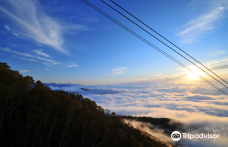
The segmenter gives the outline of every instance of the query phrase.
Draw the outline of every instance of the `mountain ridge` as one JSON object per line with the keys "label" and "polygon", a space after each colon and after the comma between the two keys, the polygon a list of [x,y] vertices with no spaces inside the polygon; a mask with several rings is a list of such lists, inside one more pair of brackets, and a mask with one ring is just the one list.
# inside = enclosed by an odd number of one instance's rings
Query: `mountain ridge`
{"label": "mountain ridge", "polygon": [[42,146],[58,146],[65,147],[65,146],[98,147],[127,147],[125,146],[134,147],[167,147],[172,145],[161,141],[157,138],[139,130],[124,122],[123,118],[110,110],[104,109],[100,106],[97,106],[96,102],[84,97],[79,93],[63,91],[64,90],[53,90],[40,81],[39,80],[35,82],[31,76],[23,76],[17,71],[11,70],[7,63],[2,63],[1,61],[0,66],[0,146],[27,146],[31,147]]}

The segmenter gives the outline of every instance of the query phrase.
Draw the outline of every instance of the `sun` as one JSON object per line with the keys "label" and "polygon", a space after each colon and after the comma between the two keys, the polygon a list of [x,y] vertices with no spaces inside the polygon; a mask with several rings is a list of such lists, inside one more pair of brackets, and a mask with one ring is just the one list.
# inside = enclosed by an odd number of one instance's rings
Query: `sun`
{"label": "sun", "polygon": [[198,78],[198,73],[196,72],[192,72],[188,74],[187,78],[191,80],[197,80]]}

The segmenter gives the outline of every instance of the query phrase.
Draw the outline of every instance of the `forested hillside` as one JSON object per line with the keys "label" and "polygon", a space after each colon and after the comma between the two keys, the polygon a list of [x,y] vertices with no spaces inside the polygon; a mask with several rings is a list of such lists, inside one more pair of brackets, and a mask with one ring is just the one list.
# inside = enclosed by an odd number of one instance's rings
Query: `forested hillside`
{"label": "forested hillside", "polygon": [[96,102],[90,100],[77,93],[70,93],[62,90],[54,91],[47,87],[40,81],[34,81],[32,77],[28,76],[23,77],[18,71],[14,71],[5,63],[0,63],[0,146],[4,147],[9,146],[44,147],[42,146],[59,147],[121,147],[164,147],[169,145],[156,139],[151,139],[150,135],[146,133],[134,128],[130,125],[125,123],[122,117],[113,112],[112,113],[108,110],[104,110],[101,106],[97,106]]}

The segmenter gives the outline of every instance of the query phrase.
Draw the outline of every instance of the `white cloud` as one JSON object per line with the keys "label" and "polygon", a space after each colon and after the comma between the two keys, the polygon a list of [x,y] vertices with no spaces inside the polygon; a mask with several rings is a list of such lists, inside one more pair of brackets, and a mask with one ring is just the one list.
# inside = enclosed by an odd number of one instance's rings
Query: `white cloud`
{"label": "white cloud", "polygon": [[77,67],[78,65],[72,62],[68,63],[67,67],[69,68],[73,67]]}
{"label": "white cloud", "polygon": [[22,73],[27,72],[29,72],[29,70],[21,70],[20,72]]}
{"label": "white cloud", "polygon": [[216,57],[221,55],[226,54],[226,51],[220,50],[211,50],[208,52],[208,56],[211,57]]}
{"label": "white cloud", "polygon": [[43,64],[49,67],[54,67],[52,66],[54,65],[49,62],[43,62]]}
{"label": "white cloud", "polygon": [[7,25],[3,26],[8,30],[12,31],[12,33],[14,36],[18,36],[18,33],[16,33]]}
{"label": "white cloud", "polygon": [[113,69],[111,76],[112,75],[119,75],[123,73],[124,70],[125,72],[127,68],[125,67],[119,67],[121,68],[117,68]]}
{"label": "white cloud", "polygon": [[42,45],[38,43],[34,43],[38,46],[42,46]]}
{"label": "white cloud", "polygon": [[[226,58],[218,60],[212,60],[208,62],[202,63],[205,65],[210,69],[214,71],[215,70],[220,70],[218,71],[220,72],[216,71],[216,75],[218,72],[219,76],[222,76],[222,78],[228,78],[228,59],[226,56]],[[192,66],[189,67],[195,70],[197,69],[192,68],[194,67]]]}
{"label": "white cloud", "polygon": [[143,78],[135,79],[138,81],[147,81],[149,80],[145,77]]}
{"label": "white cloud", "polygon": [[12,34],[16,36],[18,36],[18,34],[14,32]]}
{"label": "white cloud", "polygon": [[48,59],[41,57],[33,55],[27,53],[23,53],[11,50],[7,48],[1,48],[0,46],[0,50],[1,50],[17,54],[23,56],[32,58],[36,58],[34,59],[30,59],[21,57],[17,57],[17,58],[31,61],[37,61],[35,62],[39,61],[35,59],[38,59],[44,61],[46,61],[42,63],[47,66],[52,67],[55,65],[60,65],[64,64],[50,59]]}
{"label": "white cloud", "polygon": [[37,60],[38,59],[45,61],[48,61],[43,63],[46,65],[49,66],[57,65],[61,65],[62,63],[49,59],[44,58],[37,56]]}
{"label": "white cloud", "polygon": [[18,57],[14,55],[11,56],[19,59],[21,59],[31,61],[38,62],[38,60],[27,58],[22,57]]}
{"label": "white cloud", "polygon": [[198,36],[202,34],[208,32],[206,31],[212,30],[218,27],[217,25],[220,19],[224,17],[225,15],[225,11],[227,10],[228,6],[228,1],[221,0],[215,1],[211,0],[213,1],[209,1],[211,4],[212,9],[206,14],[203,15],[193,20],[186,24],[187,28],[179,33],[177,34],[183,38],[183,42],[191,42],[196,40]]}
{"label": "white cloud", "polygon": [[12,30],[6,25],[4,27],[8,30]]}
{"label": "white cloud", "polygon": [[23,53],[11,50],[7,48],[1,48],[0,46],[0,50],[1,50],[14,53],[20,55],[28,57],[34,57],[32,55],[27,53]]}
{"label": "white cloud", "polygon": [[0,6],[0,10],[5,13],[17,22],[22,28],[31,38],[39,43],[47,45],[61,52],[66,53],[68,52],[62,48],[63,40],[61,36],[62,28],[58,23],[58,22],[48,16],[43,12],[39,9],[37,7],[39,6],[39,2],[36,0],[30,1],[32,0],[16,0],[18,1],[12,0],[8,0],[8,6],[4,8],[5,7]]}
{"label": "white cloud", "polygon": [[39,55],[47,57],[51,57],[49,55],[43,52],[41,51],[43,50],[33,50],[33,52]]}
{"label": "white cloud", "polygon": [[64,33],[74,34],[78,34],[78,31],[81,30],[87,31],[90,30],[86,27],[88,26],[77,24],[68,24],[64,25]]}
{"label": "white cloud", "polygon": [[[216,63],[218,64],[214,64],[211,68],[213,70],[228,70],[228,63]],[[227,75],[227,71],[225,74]]]}

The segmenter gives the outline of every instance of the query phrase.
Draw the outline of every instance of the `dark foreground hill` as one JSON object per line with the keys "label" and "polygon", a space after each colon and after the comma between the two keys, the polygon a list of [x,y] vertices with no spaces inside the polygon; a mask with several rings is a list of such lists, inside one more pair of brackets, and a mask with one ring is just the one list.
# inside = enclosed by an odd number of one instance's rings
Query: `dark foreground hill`
{"label": "dark foreground hill", "polygon": [[124,122],[123,118],[108,110],[104,110],[101,106],[97,106],[95,102],[87,98],[83,98],[83,96],[77,93],[70,93],[60,90],[54,91],[47,87],[40,81],[34,82],[33,78],[29,76],[23,77],[18,71],[14,71],[5,63],[0,63],[0,147],[12,146],[41,147],[45,146],[56,147],[165,147],[169,145],[154,138],[153,139],[146,133],[132,127]]}

